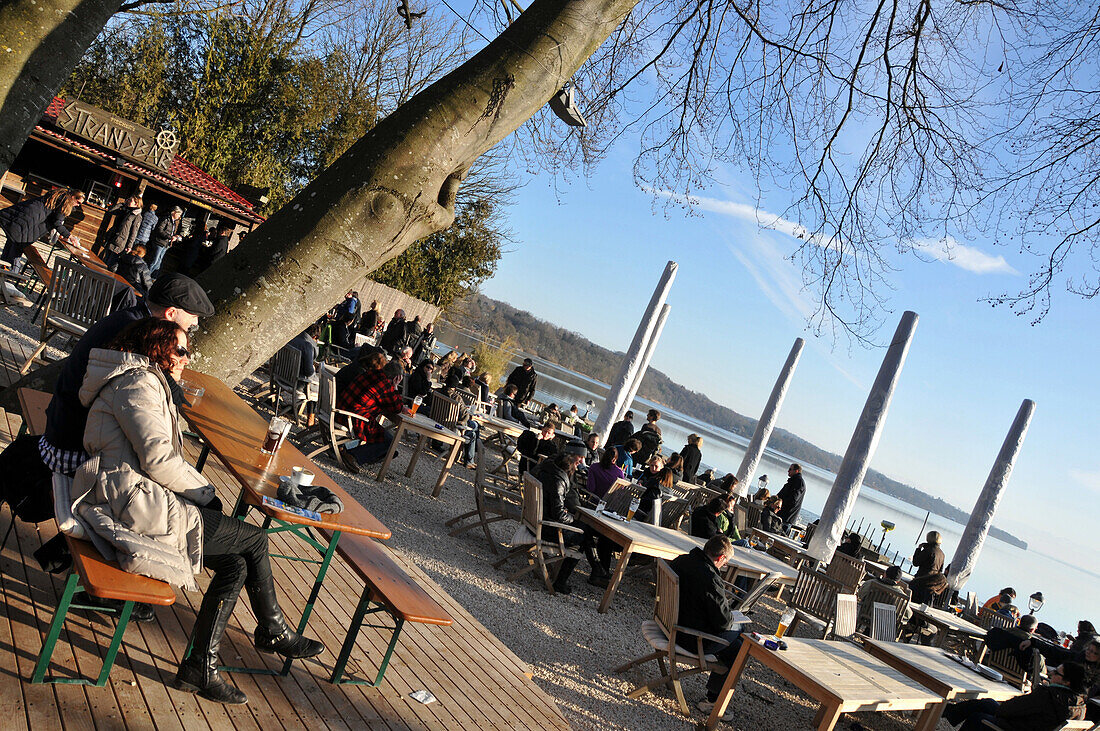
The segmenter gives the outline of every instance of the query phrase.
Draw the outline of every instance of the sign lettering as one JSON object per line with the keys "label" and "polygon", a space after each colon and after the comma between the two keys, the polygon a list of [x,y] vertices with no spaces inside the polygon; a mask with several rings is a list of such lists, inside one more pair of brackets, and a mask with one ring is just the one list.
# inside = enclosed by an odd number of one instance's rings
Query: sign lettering
{"label": "sign lettering", "polygon": [[129,159],[166,171],[170,168],[179,141],[171,131],[159,133],[116,116],[96,107],[74,100],[66,101],[58,115],[57,123],[60,128],[112,150]]}

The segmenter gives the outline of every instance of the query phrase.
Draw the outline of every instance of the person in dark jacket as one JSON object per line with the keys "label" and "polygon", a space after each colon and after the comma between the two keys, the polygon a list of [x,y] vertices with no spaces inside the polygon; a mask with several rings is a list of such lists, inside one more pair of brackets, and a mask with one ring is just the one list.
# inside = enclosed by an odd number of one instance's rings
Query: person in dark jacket
{"label": "person in dark jacket", "polygon": [[235,226],[231,221],[223,221],[217,227],[216,234],[207,246],[202,247],[196,267],[197,272],[204,271],[227,254]]}
{"label": "person in dark jacket", "polygon": [[783,522],[780,513],[782,509],[782,500],[777,496],[773,496],[766,501],[765,506],[759,518],[758,524],[761,529],[770,533],[781,535],[785,535],[784,531]]}
{"label": "person in dark jacket", "polygon": [[1083,718],[1084,706],[1083,668],[1077,663],[1065,663],[1050,670],[1048,684],[1037,687],[1030,693],[999,702],[991,699],[971,700],[948,704],[943,714],[943,718],[963,731],[988,731],[985,721],[992,721],[1003,731],[1054,731],[1066,721]]}
{"label": "person in dark jacket", "polygon": [[1087,620],[1082,620],[1078,622],[1077,633],[1069,649],[1073,652],[1078,652],[1083,651],[1085,647],[1100,636],[1091,622]]}
{"label": "person in dark jacket", "polygon": [[182,256],[180,262],[180,272],[194,272],[202,256],[202,252],[211,245],[214,234],[214,227],[199,227],[190,235],[184,243]]}
{"label": "person in dark jacket", "polygon": [[[707,684],[707,698],[696,706],[706,713],[712,709],[741,644],[740,628],[733,628],[733,608],[721,576],[721,571],[733,554],[733,545],[725,535],[717,535],[710,538],[702,548],[697,547],[671,561],[670,568],[676,573],[679,583],[679,604],[678,625],[722,638],[722,643],[704,639],[703,648],[706,653],[715,655],[720,663],[727,667],[726,672],[711,672]],[[680,645],[695,653],[696,644],[693,637],[686,635]]]}
{"label": "person in dark jacket", "polygon": [[647,422],[631,437],[641,442],[641,448],[635,456],[635,462],[646,463],[655,455],[659,455],[662,442],[662,433],[656,422],[660,417],[660,412],[651,408],[647,417]]}
{"label": "person in dark jacket", "polygon": [[401,347],[403,347],[403,340],[405,332],[405,313],[403,309],[398,309],[389,323],[379,342],[379,346],[389,353],[394,353]]}
{"label": "person in dark jacket", "polygon": [[695,484],[695,476],[698,470],[701,460],[701,452],[700,447],[703,439],[697,434],[693,433],[687,437],[687,444],[679,453],[683,461],[682,470],[683,473],[682,480],[690,484]]}
{"label": "person in dark jacket", "polygon": [[[576,524],[575,514],[580,504],[580,498],[572,483],[574,473],[583,460],[586,452],[584,445],[577,441],[570,441],[557,456],[542,460],[534,475],[542,485],[543,520],[568,525]],[[596,552],[596,537],[589,527],[584,532],[564,531],[563,535],[566,545],[582,545],[592,570],[592,574],[589,582],[595,585],[605,585],[608,577],[612,546],[607,539],[600,538],[600,554]],[[565,558],[562,562],[553,586],[555,591],[565,594],[571,593],[569,579],[577,563],[576,558]],[[556,540],[554,528],[548,527],[543,529],[547,540]]]}
{"label": "person in dark jacket", "polygon": [[409,377],[408,385],[406,391],[406,400],[410,405],[417,396],[425,400],[432,389],[432,384],[431,379],[436,365],[430,360],[423,360],[415,369]]}
{"label": "person in dark jacket", "polygon": [[[1020,651],[1025,652],[1033,648],[1043,656],[1046,662],[1052,665],[1070,662],[1080,664],[1084,670],[1084,687],[1088,698],[1100,697],[1100,638],[1093,638],[1081,649],[1076,651],[1071,648],[1063,648],[1051,643],[1047,643],[1028,638],[1023,641],[1019,646]],[[1093,721],[1098,714],[1090,703],[1088,718]],[[1021,620],[1021,624],[1028,617],[1034,617],[1026,614]]]}
{"label": "person in dark jacket", "polygon": [[800,465],[791,463],[788,470],[788,480],[776,496],[782,500],[782,506],[779,516],[787,528],[798,520],[806,489]]}
{"label": "person in dark jacket", "polygon": [[23,253],[24,249],[52,230],[67,240],[71,234],[65,226],[65,220],[84,199],[83,193],[63,188],[59,188],[45,196],[23,200],[7,208],[0,212],[0,225],[6,236],[6,242],[0,258],[10,264]]}
{"label": "person in dark jacket", "polygon": [[613,424],[609,431],[606,446],[616,446],[624,444],[626,440],[632,436],[635,430],[632,421],[634,416],[632,411],[627,411],[622,420]]}
{"label": "person in dark jacket", "polygon": [[531,425],[525,414],[519,409],[514,400],[516,389],[514,385],[510,385],[505,387],[497,402],[497,414],[500,418],[522,424],[526,428],[530,429]]}
{"label": "person in dark jacket", "polygon": [[412,360],[414,364],[418,364],[431,357],[436,341],[436,337],[434,333],[434,323],[428,323],[425,327],[415,343],[410,343],[414,349]]}
{"label": "person in dark jacket", "polygon": [[[1020,667],[1026,671],[1030,671],[1035,668],[1041,671],[1043,667],[1043,660],[1035,657],[1038,652],[1037,643],[1033,642],[1034,631],[1038,623],[1037,618],[1033,615],[1024,615],[1015,627],[1006,628],[994,626],[988,629],[984,640],[986,648],[991,652],[995,652],[1006,649],[1011,649],[1013,655]],[[1071,659],[1071,657],[1057,659],[1054,664],[1058,664],[1064,659]]]}
{"label": "person in dark jacket", "polygon": [[149,268],[144,259],[145,253],[145,246],[137,243],[129,253],[123,253],[119,258],[117,273],[128,281],[133,286],[135,290],[143,296],[147,294],[153,282],[152,275]]}
{"label": "person in dark jacket", "polygon": [[153,231],[159,222],[159,217],[156,212],[158,207],[156,203],[150,203],[142,215],[142,220],[134,243],[143,245],[148,244]]}
{"label": "person in dark jacket", "polygon": [[423,328],[420,321],[420,316],[416,315],[412,321],[405,322],[405,330],[402,341],[402,347],[408,347],[414,350],[423,333]]}
{"label": "person in dark jacket", "polygon": [[112,271],[116,270],[119,258],[124,253],[130,250],[135,242],[142,222],[142,198],[135,194],[109,211],[115,215],[115,219],[107,234],[106,243],[106,250],[103,258],[104,262]]}
{"label": "person in dark jacket", "polygon": [[847,535],[842,543],[836,550],[839,552],[854,558],[858,558],[860,549],[863,547],[862,537],[853,530]]}
{"label": "person in dark jacket", "polygon": [[737,532],[736,526],[729,521],[727,516],[725,530],[721,524],[719,518],[728,512],[734,503],[734,498],[730,496],[720,495],[693,510],[691,515],[690,534],[695,537],[708,539],[716,535],[726,535],[732,525],[733,532]]}
{"label": "person in dark jacket", "polygon": [[359,334],[369,337],[373,337],[378,327],[380,316],[377,301],[372,301],[370,308],[365,312],[359,322],[358,329]]}
{"label": "person in dark jacket", "polygon": [[168,216],[161,218],[153,230],[150,238],[147,259],[151,274],[156,276],[160,269],[166,252],[171,246],[181,240],[179,233],[179,227],[183,212],[181,206],[174,206]]}
{"label": "person in dark jacket", "polygon": [[525,404],[533,398],[536,389],[537,379],[537,373],[535,372],[532,359],[525,358],[521,366],[517,367],[510,373],[506,381],[506,385],[515,385],[517,390],[515,401],[518,407],[522,408]]}
{"label": "person in dark jacket", "polygon": [[537,430],[529,429],[525,431],[517,438],[516,447],[520,454],[519,471],[521,475],[525,472],[534,470],[536,464],[545,457],[557,455],[558,450],[555,440],[555,431],[552,424],[548,423],[543,425]]}
{"label": "person in dark jacket", "polygon": [[925,543],[920,544],[913,555],[912,562],[915,568],[914,579],[909,583],[913,596],[913,601],[919,604],[931,601],[932,597],[941,593],[947,588],[947,580],[942,571],[945,559],[944,553],[940,547],[941,539],[939,531],[930,531],[927,535]]}

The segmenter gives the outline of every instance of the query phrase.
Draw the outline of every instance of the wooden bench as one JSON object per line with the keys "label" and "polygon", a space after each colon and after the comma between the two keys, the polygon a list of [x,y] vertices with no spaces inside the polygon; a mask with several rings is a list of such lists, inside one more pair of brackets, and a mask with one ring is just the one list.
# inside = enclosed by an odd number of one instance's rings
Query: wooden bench
{"label": "wooden bench", "polygon": [[[176,597],[175,590],[165,582],[123,571],[117,563],[106,561],[91,542],[66,536],[73,563],[67,582],[36,663],[31,680],[32,684],[49,683],[93,685],[100,687],[105,685],[116,657],[135,602],[164,606],[174,604]],[[72,603],[77,591],[84,591],[97,598],[122,601],[116,628],[103,662],[101,671],[96,681],[80,678],[44,678],[67,613],[72,608],[93,608]],[[94,606],[95,611],[116,611]]]}
{"label": "wooden bench", "polygon": [[[329,681],[335,684],[351,684],[378,687],[381,683],[405,622],[412,622],[442,626],[449,626],[454,621],[444,608],[398,565],[388,548],[368,537],[344,534],[341,538],[337,550],[349,567],[364,581],[365,585]],[[374,681],[344,678],[344,671],[366,616],[379,612],[388,612],[395,622],[390,641]],[[374,629],[390,629],[387,625],[367,624]]]}
{"label": "wooden bench", "polygon": [[46,425],[46,411],[52,398],[51,394],[26,387],[19,389],[17,393],[21,409],[23,421],[19,434],[28,433],[35,436],[40,436],[45,433]]}

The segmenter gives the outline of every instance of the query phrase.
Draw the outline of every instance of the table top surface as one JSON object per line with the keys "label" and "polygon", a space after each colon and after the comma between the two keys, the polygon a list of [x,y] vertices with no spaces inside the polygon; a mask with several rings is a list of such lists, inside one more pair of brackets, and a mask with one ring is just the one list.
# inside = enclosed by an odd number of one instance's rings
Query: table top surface
{"label": "table top surface", "polygon": [[890,655],[903,667],[899,669],[936,692],[946,692],[945,697],[953,698],[963,695],[969,698],[990,698],[1001,701],[1020,695],[1020,690],[1004,682],[988,678],[947,657],[942,648],[911,644],[865,639],[864,644],[866,650]]}
{"label": "table top surface", "polygon": [[611,539],[624,546],[629,543],[633,552],[648,555],[656,555],[662,557],[670,555],[675,556],[690,552],[694,547],[702,547],[706,541],[688,535],[680,531],[665,528],[641,521],[621,521],[596,512],[588,508],[581,508],[580,513],[581,519],[597,528],[602,528],[611,534]]}
{"label": "table top surface", "polygon": [[475,413],[472,418],[477,421],[497,431],[503,432],[511,436],[517,437],[523,433],[524,428],[521,424],[503,419],[489,414],[479,413]]}
{"label": "table top surface", "polygon": [[913,612],[936,624],[946,627],[952,631],[964,633],[980,637],[986,635],[986,630],[950,612],[932,607],[926,607],[916,604],[910,604]]}
{"label": "table top surface", "polygon": [[725,565],[762,574],[777,572],[782,575],[781,583],[793,583],[797,580],[798,572],[794,567],[763,551],[738,546],[734,546],[734,554]]}
{"label": "table top surface", "polygon": [[264,512],[287,522],[309,525],[331,531],[340,531],[384,539],[390,538],[391,531],[287,440],[274,455],[265,455],[259,450],[266,437],[268,422],[225,384],[212,376],[187,370],[182,380],[203,387],[205,393],[194,407],[182,406],[181,411],[193,429],[200,434],[246,491],[246,498],[250,504],[259,505],[264,496],[276,498],[280,475],[290,475],[293,467],[301,467],[315,473],[314,483],[333,491],[345,503],[343,512],[336,514],[322,514],[320,522],[268,507],[260,507]]}
{"label": "table top surface", "polygon": [[771,651],[754,642],[753,654],[759,657],[770,655],[765,664],[786,666],[804,676],[829,694],[841,700],[847,709],[883,710],[908,708],[913,709],[937,704],[943,700],[916,681],[848,641],[831,641],[785,637],[788,649],[784,651]]}
{"label": "table top surface", "polygon": [[807,549],[799,542],[788,537],[772,533],[758,527],[751,530],[754,534],[762,539],[781,544],[797,551],[803,551]]}
{"label": "table top surface", "polygon": [[456,432],[440,425],[435,420],[424,414],[420,413],[413,415],[403,412],[393,418],[405,424],[406,427],[413,427],[426,432],[430,432],[452,441],[457,440],[461,440],[464,438]]}

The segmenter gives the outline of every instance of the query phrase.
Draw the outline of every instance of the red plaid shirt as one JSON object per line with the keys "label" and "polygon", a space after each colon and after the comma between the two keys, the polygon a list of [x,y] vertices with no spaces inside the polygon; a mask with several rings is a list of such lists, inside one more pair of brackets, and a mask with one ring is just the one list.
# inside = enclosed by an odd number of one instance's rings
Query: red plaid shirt
{"label": "red plaid shirt", "polygon": [[401,397],[394,388],[393,381],[380,369],[360,373],[337,395],[337,408],[363,416],[368,421],[353,420],[354,430],[358,439],[365,443],[377,443],[383,440],[384,430],[378,422],[378,417],[383,414],[392,416],[402,411],[403,405]]}

